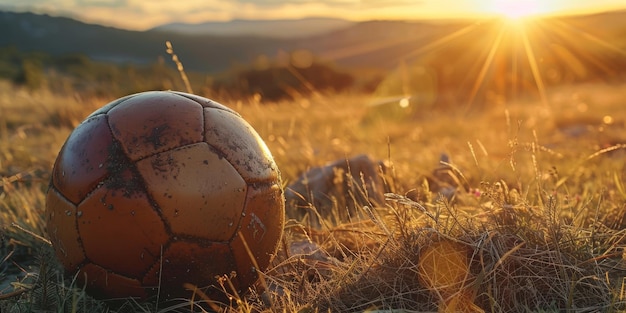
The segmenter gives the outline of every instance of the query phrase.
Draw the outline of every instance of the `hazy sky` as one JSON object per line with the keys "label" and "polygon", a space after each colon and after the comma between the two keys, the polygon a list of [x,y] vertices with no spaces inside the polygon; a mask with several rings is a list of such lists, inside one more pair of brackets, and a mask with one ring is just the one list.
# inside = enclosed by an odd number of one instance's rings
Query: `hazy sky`
{"label": "hazy sky", "polygon": [[222,21],[236,18],[252,19],[299,18],[310,16],[320,16],[339,17],[354,20],[375,19],[407,19],[473,17],[481,15],[487,15],[505,11],[516,12],[527,10],[531,12],[584,12],[626,8],[626,0],[330,0],[324,1],[302,0],[117,0],[0,0],[0,9],[23,11],[32,11],[57,15],[69,15],[84,21],[125,28],[141,30],[169,22],[187,22]]}

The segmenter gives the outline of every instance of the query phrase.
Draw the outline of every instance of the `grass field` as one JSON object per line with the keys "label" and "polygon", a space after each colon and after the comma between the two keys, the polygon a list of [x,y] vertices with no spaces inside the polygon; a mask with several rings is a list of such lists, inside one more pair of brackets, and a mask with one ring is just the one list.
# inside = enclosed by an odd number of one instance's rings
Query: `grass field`
{"label": "grass field", "polygon": [[[402,110],[395,103],[371,106],[377,99],[370,95],[322,95],[280,103],[260,103],[250,99],[214,99],[240,112],[264,138],[275,158],[287,185],[308,168],[364,153],[387,164],[388,201],[384,207],[362,208],[365,218],[323,223],[321,228],[311,228],[288,206],[282,252],[263,276],[271,289],[235,297],[220,310],[239,312],[273,311],[280,312],[434,312],[620,312],[626,310],[625,210],[626,206],[626,134],[625,85],[586,85],[566,86],[548,91],[548,106],[535,99],[505,104],[486,104],[476,111],[413,107]],[[127,300],[113,309],[86,296],[72,281],[63,279],[52,256],[43,221],[45,195],[54,159],[71,130],[93,110],[113,99],[88,99],[43,91],[31,92],[0,82],[0,281],[0,312],[122,312],[203,311],[192,299],[176,304],[143,303]],[[443,154],[449,157],[449,185],[431,185]],[[315,251],[297,255],[289,248],[300,245]]]}

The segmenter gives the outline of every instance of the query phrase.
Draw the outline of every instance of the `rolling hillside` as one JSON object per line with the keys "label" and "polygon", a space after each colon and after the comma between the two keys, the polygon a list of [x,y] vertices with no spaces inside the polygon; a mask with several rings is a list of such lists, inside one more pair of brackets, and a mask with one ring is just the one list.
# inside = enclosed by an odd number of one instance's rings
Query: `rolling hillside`
{"label": "rolling hillside", "polygon": [[[497,21],[369,21],[357,23],[312,36],[299,38],[279,38],[257,36],[237,29],[237,36],[199,35],[182,34],[166,26],[143,32],[125,30],[84,23],[68,18],[28,13],[0,12],[0,47],[14,46],[21,51],[39,51],[55,55],[79,53],[94,59],[122,63],[145,64],[154,63],[160,57],[168,58],[165,52],[165,41],[170,40],[189,71],[216,72],[231,68],[235,65],[249,64],[260,55],[267,55],[271,60],[282,52],[303,49],[311,51],[315,56],[347,68],[357,69],[362,68],[394,69],[404,62],[421,64],[432,67],[436,71],[443,71],[444,67],[453,65],[453,73],[445,78],[448,84],[461,74],[466,75],[472,68],[477,76],[480,64],[476,58],[484,58],[488,55],[484,48],[494,44],[493,39],[498,30]],[[533,43],[532,51],[543,63],[541,70],[551,71],[549,61],[562,62],[564,57],[578,68],[591,69],[583,73],[579,70],[574,79],[598,79],[621,76],[626,70],[626,10],[592,15],[555,18],[538,21],[527,29]],[[502,42],[511,46],[513,35],[507,34]],[[505,51],[501,53],[503,61],[514,57]],[[564,67],[555,65],[558,71],[577,71]],[[254,22],[234,21],[232,25]],[[598,64],[599,59],[609,63]]]}
{"label": "rolling hillside", "polygon": [[208,35],[231,36],[247,36],[251,35],[272,38],[299,38],[319,35],[354,25],[356,23],[344,19],[326,18],[304,18],[302,19],[258,20],[247,20],[237,19],[229,21],[207,22],[195,24],[185,23],[172,23],[159,26],[151,29],[155,31],[170,32],[189,35]]}
{"label": "rolling hillside", "polygon": [[[143,32],[125,30],[84,23],[73,19],[28,13],[0,12],[0,46],[14,46],[22,51],[39,51],[55,55],[74,53],[81,53],[97,60],[143,64],[155,62],[159,55],[166,57],[164,43],[168,40],[173,42],[176,50],[188,69],[213,72],[229,68],[236,64],[247,64],[260,54],[264,54],[273,57],[282,51],[290,51],[296,49],[306,49],[323,58],[342,65],[357,66],[370,66],[376,63],[372,59],[379,59],[379,53],[391,53],[385,56],[391,60],[459,27],[460,23],[433,24],[429,23],[390,21],[370,21],[357,23],[346,27],[335,27],[332,31],[307,37],[291,38],[280,38],[255,36],[237,29],[230,31],[237,33],[237,36],[227,36],[200,34],[196,35],[184,34],[170,25]],[[397,65],[394,61],[375,65],[387,68]]]}
{"label": "rolling hillside", "polygon": [[72,19],[27,13],[17,13],[1,12],[0,17],[0,46],[14,46],[23,51],[40,51],[55,55],[74,53],[81,53],[97,60],[143,64],[155,62],[159,56],[165,56],[165,41],[172,41],[178,54],[185,62],[187,68],[200,71],[216,71],[228,68],[235,63],[246,63],[260,53],[272,53],[285,44],[284,40],[255,37],[224,37],[209,35],[193,36],[157,31],[131,31],[83,23]]}

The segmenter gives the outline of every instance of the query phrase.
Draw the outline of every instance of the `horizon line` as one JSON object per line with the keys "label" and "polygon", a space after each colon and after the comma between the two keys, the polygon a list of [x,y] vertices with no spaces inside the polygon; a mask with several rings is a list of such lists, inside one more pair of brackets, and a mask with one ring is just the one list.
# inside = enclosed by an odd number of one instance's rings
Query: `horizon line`
{"label": "horizon line", "polygon": [[[297,21],[311,19],[319,19],[340,20],[358,23],[376,21],[425,22],[444,22],[463,21],[490,20],[503,18],[500,14],[486,12],[484,13],[472,13],[465,16],[422,16],[414,18],[398,17],[382,17],[360,18],[353,19],[342,17],[315,15],[302,17],[260,18],[253,19],[242,17],[236,17],[229,19],[222,20],[216,19],[209,19],[199,22],[187,22],[178,20],[159,24],[145,28],[122,27],[113,23],[107,23],[100,21],[93,21],[87,18],[81,17],[75,13],[67,11],[61,12],[53,12],[49,10],[39,9],[24,9],[0,5],[0,12],[19,13],[27,13],[58,18],[68,18],[82,23],[130,31],[149,31],[162,26],[175,24],[196,25],[200,25],[206,23],[227,23],[237,21],[253,21],[257,22],[274,21]],[[604,8],[606,9],[588,10],[571,10],[541,13],[533,15],[529,18],[555,18],[598,15],[602,14],[621,13],[626,13],[626,8]]]}

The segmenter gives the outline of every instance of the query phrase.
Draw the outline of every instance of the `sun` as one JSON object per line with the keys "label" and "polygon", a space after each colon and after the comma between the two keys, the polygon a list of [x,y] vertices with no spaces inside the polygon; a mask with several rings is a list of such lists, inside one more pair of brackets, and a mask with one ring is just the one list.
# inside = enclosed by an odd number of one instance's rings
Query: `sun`
{"label": "sun", "polygon": [[549,1],[533,0],[493,0],[488,4],[489,8],[487,9],[496,14],[511,20],[518,20],[524,18],[540,15],[550,12],[551,10]]}

